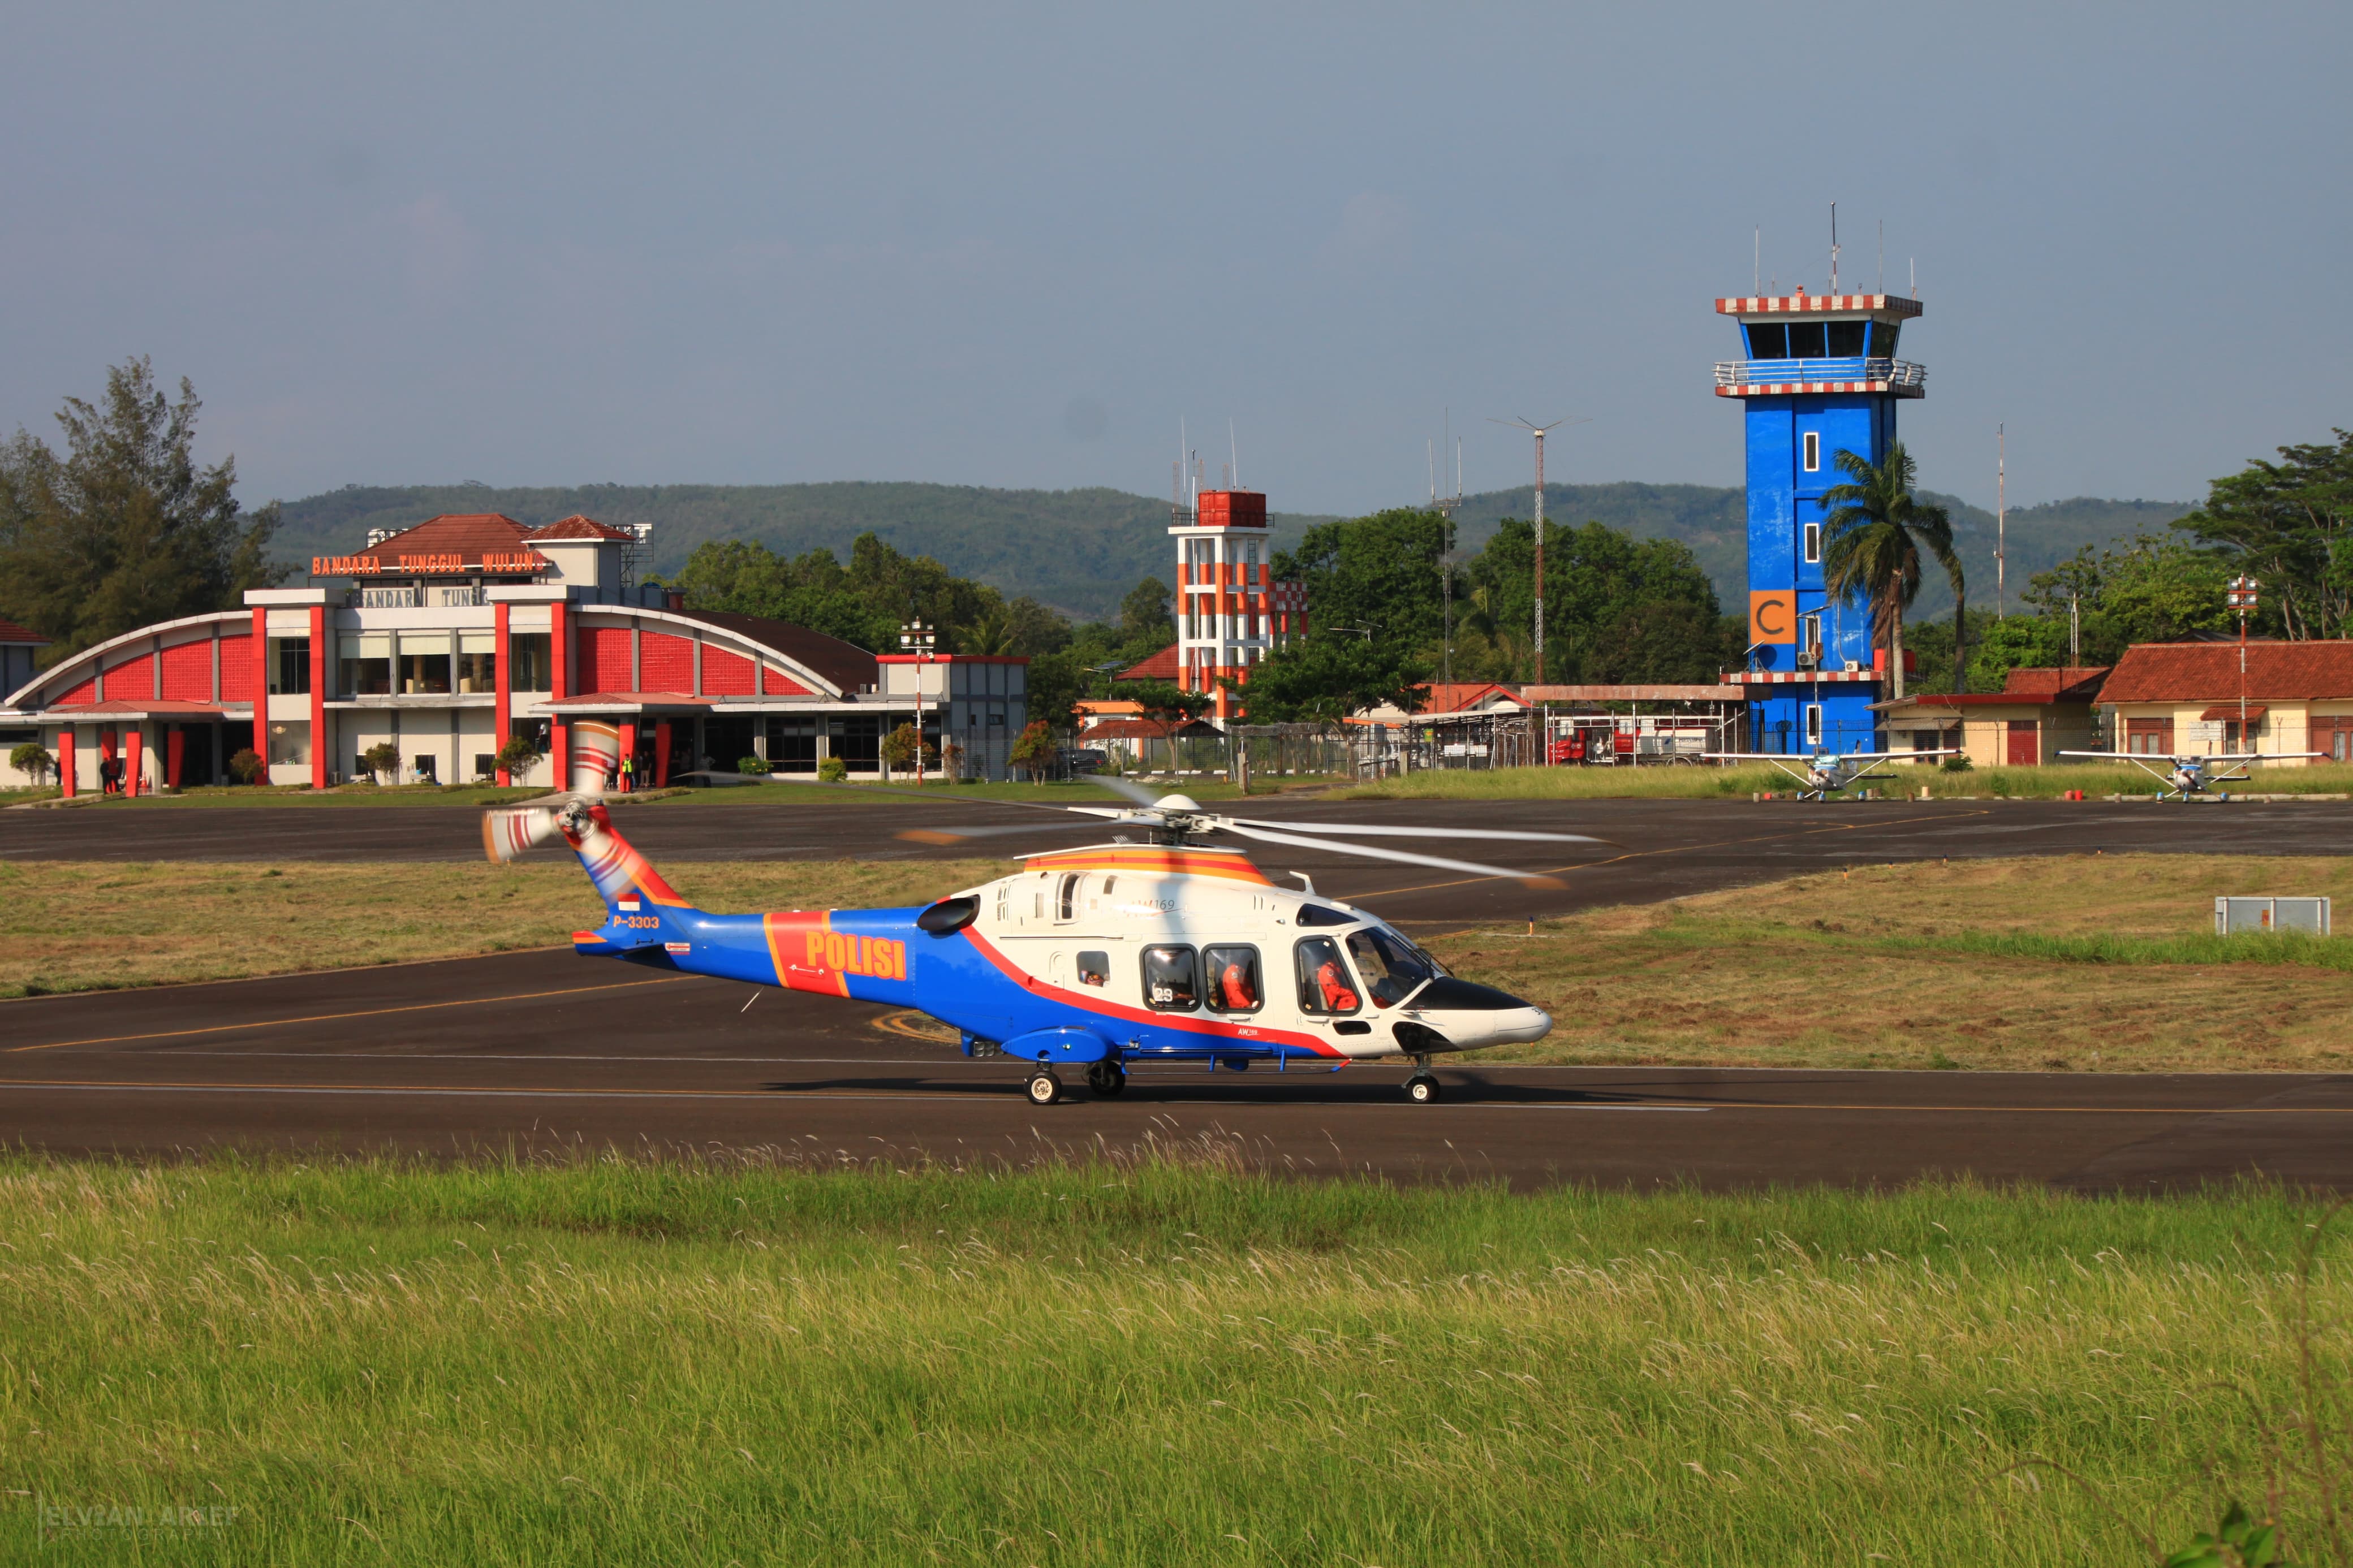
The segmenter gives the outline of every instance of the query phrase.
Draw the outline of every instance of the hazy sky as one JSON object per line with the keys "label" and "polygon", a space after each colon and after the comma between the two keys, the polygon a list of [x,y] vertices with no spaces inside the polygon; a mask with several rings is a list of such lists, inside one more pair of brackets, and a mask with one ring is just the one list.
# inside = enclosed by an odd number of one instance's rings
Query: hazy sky
{"label": "hazy sky", "polygon": [[0,99],[0,424],[47,433],[61,395],[95,393],[106,365],[142,352],[205,396],[207,452],[235,451],[248,503],[349,483],[759,482],[902,479],[1166,493],[1183,417],[1217,476],[1233,420],[1244,480],[1284,510],[1355,510],[1423,494],[1426,445],[1451,405],[1473,490],[1526,480],[1527,446],[1482,416],[1587,417],[1552,444],[1552,478],[1739,483],[1740,419],[1711,379],[1736,342],[1711,299],[1749,290],[1756,226],[1768,280],[1822,289],[1836,199],[1846,289],[1874,286],[1880,222],[1892,291],[1916,262],[1926,316],[1904,335],[1930,387],[1901,417],[1927,485],[1991,504],[1995,424],[2008,422],[2013,502],[2088,494],[2188,499],[2250,457],[2353,423],[2348,88],[2353,8],[2324,5],[996,6],[69,5],[7,0],[10,80]]}

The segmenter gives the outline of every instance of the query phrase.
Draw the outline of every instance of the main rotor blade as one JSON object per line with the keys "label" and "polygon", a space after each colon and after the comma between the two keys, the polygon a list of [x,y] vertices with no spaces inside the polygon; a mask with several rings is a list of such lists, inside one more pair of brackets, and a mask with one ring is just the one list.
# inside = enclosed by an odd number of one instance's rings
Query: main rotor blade
{"label": "main rotor blade", "polygon": [[1388,826],[1278,823],[1261,819],[1219,818],[1223,822],[1232,822],[1294,833],[1315,835],[1352,835],[1412,837],[1468,838],[1532,842],[1595,843],[1604,842],[1588,836],[1525,831],[1430,828]]}
{"label": "main rotor blade", "polygon": [[795,788],[853,791],[867,795],[889,795],[942,805],[974,805],[1050,812],[1089,811],[1092,808],[999,799],[983,796],[936,796],[923,792],[890,786],[825,781],[794,775],[757,775],[717,770],[697,770],[670,775],[674,778],[702,777],[723,783],[752,783],[781,784]]}
{"label": "main rotor blade", "polygon": [[1149,807],[1156,805],[1161,796],[1155,795],[1145,787],[1123,778],[1100,774],[1088,774],[1088,781],[1099,786],[1112,791],[1138,805]]}
{"label": "main rotor blade", "polygon": [[1566,884],[1551,875],[1512,870],[1481,864],[1269,831],[1228,821],[1219,824],[1221,829],[1253,840],[1317,849],[1398,863],[1429,867],[1514,880],[1534,889],[1560,889]]}
{"label": "main rotor blade", "polygon": [[1028,822],[1013,825],[959,827],[918,827],[901,830],[893,836],[902,841],[937,845],[952,845],[967,839],[1070,830],[1092,826],[1092,822],[1065,822],[1049,824]]}

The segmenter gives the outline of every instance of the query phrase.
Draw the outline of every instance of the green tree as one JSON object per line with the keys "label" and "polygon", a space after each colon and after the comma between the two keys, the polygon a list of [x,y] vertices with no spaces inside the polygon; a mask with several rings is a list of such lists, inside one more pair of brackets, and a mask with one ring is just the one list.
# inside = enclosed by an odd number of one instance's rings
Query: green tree
{"label": "green tree", "polygon": [[513,734],[499,750],[495,761],[498,769],[507,772],[511,779],[533,767],[542,755],[534,740],[529,735],[518,732]]}
{"label": "green tree", "polygon": [[1307,531],[1295,552],[1277,552],[1270,563],[1276,580],[1303,580],[1307,589],[1312,624],[1320,627],[1368,627],[1376,639],[1413,654],[1437,647],[1443,632],[1441,557],[1450,546],[1450,526],[1440,512],[1419,509],[1394,509],[1363,517],[1316,525]]}
{"label": "green tree", "polygon": [[9,763],[13,770],[29,776],[37,786],[43,783],[55,767],[55,758],[37,741],[19,743],[9,753]]}
{"label": "green tree", "polygon": [[393,784],[398,784],[400,752],[397,745],[390,742],[383,742],[371,746],[356,754],[355,762],[368,774],[371,784],[383,782],[379,775],[389,773]]}
{"label": "green tree", "polygon": [[1176,629],[1169,605],[1172,590],[1156,577],[1148,576],[1141,580],[1122,600],[1119,630],[1130,643],[1150,643],[1153,652],[1175,640]]}
{"label": "green tree", "polygon": [[[1546,542],[1546,670],[1540,679],[1612,684],[1630,682],[1712,682],[1736,663],[1746,638],[1731,643],[1712,583],[1686,545],[1668,539],[1640,540],[1598,522],[1567,528],[1547,522]],[[1457,674],[1503,679],[1532,678],[1535,530],[1525,520],[1506,519],[1466,572],[1468,593],[1458,599],[1458,623],[1466,635],[1458,644]]]}
{"label": "green tree", "polygon": [[247,515],[234,496],[234,458],[201,468],[192,455],[200,401],[184,378],[176,404],[154,384],[151,363],[142,357],[108,370],[105,394],[97,405],[69,396],[56,416],[65,437],[62,455],[22,430],[0,450],[0,614],[53,639],[45,656],[50,663],[112,637],[165,619],[238,606],[245,590],[282,583],[288,569],[269,565],[265,552],[280,515],[277,502]]}
{"label": "green tree", "polygon": [[1887,647],[1892,697],[1904,696],[1902,614],[1918,595],[1922,576],[1921,553],[1924,548],[1945,571],[1957,598],[1957,617],[1964,614],[1965,581],[1945,508],[1918,502],[1913,491],[1916,466],[1901,442],[1894,442],[1878,465],[1850,450],[1841,450],[1834,460],[1849,480],[1826,489],[1822,499],[1827,510],[1822,560],[1825,586],[1832,597],[1859,593],[1870,605],[1882,643]]}
{"label": "green tree", "polygon": [[2353,626],[2353,433],[2337,429],[2337,442],[2281,447],[2279,463],[2257,460],[2237,474],[2211,481],[2206,504],[2173,524],[2220,553],[2232,574],[2251,574],[2263,583],[2264,620],[2279,634],[2292,640],[2345,637]]}
{"label": "green tree", "polygon": [[1407,712],[1419,711],[1426,701],[1430,664],[1384,640],[1334,631],[1320,631],[1276,650],[1251,669],[1246,688],[1238,688],[1250,721],[1335,724],[1356,710],[1388,704]]}
{"label": "green tree", "polygon": [[920,753],[926,766],[936,769],[938,762],[936,750],[923,742],[913,723],[910,721],[902,723],[884,738],[881,748],[883,758],[894,772],[913,772]]}
{"label": "green tree", "polygon": [[1041,720],[1029,722],[1017,739],[1011,750],[1009,760],[1015,767],[1027,771],[1034,782],[1042,782],[1053,758],[1055,749],[1050,726]]}
{"label": "green tree", "polygon": [[2234,567],[2222,551],[2195,547],[2185,541],[2143,533],[2125,544],[2096,551],[2088,546],[2048,572],[2033,574],[2021,599],[2040,611],[2039,646],[2052,663],[2065,663],[2071,609],[2079,617],[2082,660],[2088,665],[2110,664],[2134,643],[2171,641],[2231,628],[2234,622],[2224,595]]}

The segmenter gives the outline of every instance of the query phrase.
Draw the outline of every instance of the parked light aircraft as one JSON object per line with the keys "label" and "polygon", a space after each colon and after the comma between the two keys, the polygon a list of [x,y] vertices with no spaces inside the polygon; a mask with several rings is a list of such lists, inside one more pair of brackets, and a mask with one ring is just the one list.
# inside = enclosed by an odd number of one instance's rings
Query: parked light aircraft
{"label": "parked light aircraft", "polygon": [[[2170,795],[2186,803],[2192,795],[2210,793],[2216,784],[2248,780],[2244,769],[2254,763],[2289,758],[2319,758],[2327,754],[2316,752],[2202,755],[2179,754],[2167,756],[2125,752],[2061,751],[2059,756],[2131,763],[2160,782],[2159,800]],[[2219,764],[2226,771],[2211,774],[2207,770]]]}
{"label": "parked light aircraft", "polygon": [[[1703,753],[1704,760],[1725,762],[1768,762],[1801,784],[1799,799],[1826,800],[1828,793],[1841,792],[1865,778],[1894,778],[1895,774],[1872,772],[1879,763],[1900,758],[1909,760],[1960,754],[1956,748],[1923,751],[1867,752],[1819,752],[1802,759],[1778,753]],[[1793,761],[1804,768],[1802,773]]]}
{"label": "parked light aircraft", "polygon": [[[1345,840],[1362,837],[1590,843],[1580,835],[1259,821],[1210,812],[1179,793],[1157,796],[1124,780],[1096,780],[1130,799],[1125,806],[1069,806],[997,801],[992,805],[1103,817],[1112,827],[1141,829],[1145,838],[1026,855],[1022,870],[919,907],[719,914],[691,906],[616,830],[598,795],[608,775],[601,742],[590,736],[568,797],[485,813],[485,850],[501,863],[559,837],[575,852],[608,910],[602,928],[575,932],[575,952],[656,967],[913,1008],[957,1029],[965,1054],[1028,1063],[1027,1094],[1041,1107],[1062,1098],[1059,1068],[1080,1068],[1097,1095],[1121,1093],[1133,1060],[1189,1060],[1229,1068],[1404,1059],[1415,1064],[1405,1091],[1418,1104],[1438,1099],[1434,1056],[1542,1038],[1553,1026],[1546,1012],[1504,992],[1458,979],[1392,925],[1342,900],[1274,886],[1241,850],[1200,843],[1211,834],[1556,887],[1556,879]],[[944,843],[1029,827],[912,830],[906,837]]]}

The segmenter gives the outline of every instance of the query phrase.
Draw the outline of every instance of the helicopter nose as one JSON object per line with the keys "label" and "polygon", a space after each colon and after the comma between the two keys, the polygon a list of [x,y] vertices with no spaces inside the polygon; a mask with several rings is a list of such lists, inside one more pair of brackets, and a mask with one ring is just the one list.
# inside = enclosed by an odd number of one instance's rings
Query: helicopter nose
{"label": "helicopter nose", "polygon": [[1430,982],[1407,1002],[1407,1010],[1423,1025],[1437,1031],[1459,1049],[1539,1040],[1551,1031],[1553,1020],[1544,1010],[1500,990],[1449,977]]}

